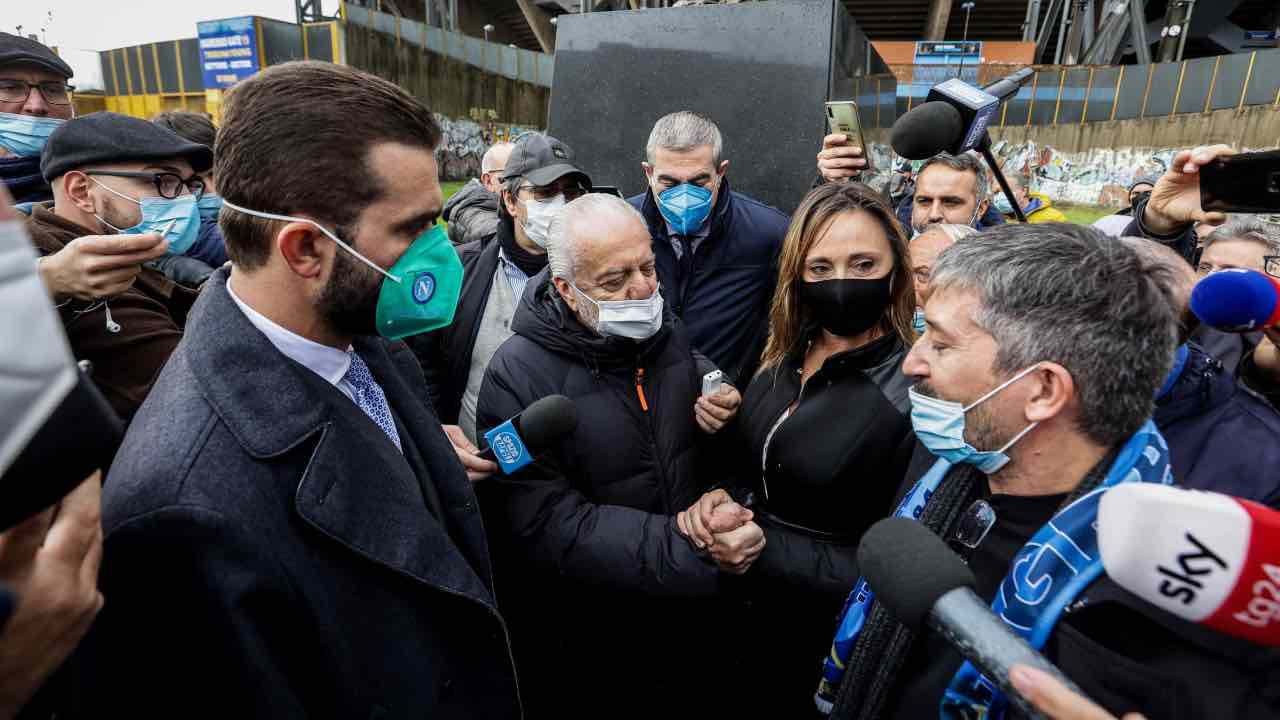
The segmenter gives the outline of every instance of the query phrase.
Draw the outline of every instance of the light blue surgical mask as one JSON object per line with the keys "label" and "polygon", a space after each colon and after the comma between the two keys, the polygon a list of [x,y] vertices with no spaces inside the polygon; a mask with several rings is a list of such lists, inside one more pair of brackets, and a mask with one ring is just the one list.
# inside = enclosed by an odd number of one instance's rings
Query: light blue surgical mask
{"label": "light blue surgical mask", "polygon": [[710,214],[712,207],[712,191],[703,187],[689,183],[684,183],[665,190],[657,195],[657,202],[661,214],[678,234],[685,235],[695,233],[702,228]]}
{"label": "light blue surgical mask", "polygon": [[911,416],[913,428],[917,437],[931,453],[954,464],[966,463],[989,475],[998,471],[1010,461],[1006,451],[1035,427],[1039,423],[1031,423],[999,449],[987,451],[977,450],[964,439],[965,414],[1037,368],[1039,365],[1031,365],[967,406],[922,394],[913,387],[909,389],[909,397],[912,405]]}
{"label": "light blue surgical mask", "polygon": [[1012,215],[1014,211],[1013,207],[1006,196],[1002,193],[1001,193],[994,196],[992,201],[996,210],[1002,214],[1007,215]]}
{"label": "light blue surgical mask", "polygon": [[63,124],[65,120],[51,118],[0,112],[0,145],[18,157],[36,156],[40,155],[51,133]]}
{"label": "light blue surgical mask", "polygon": [[213,193],[206,193],[201,196],[197,202],[198,211],[202,222],[215,222],[222,206],[223,200],[221,196]]}
{"label": "light blue surgical mask", "polygon": [[198,236],[200,215],[195,196],[186,193],[173,200],[156,196],[144,197],[140,200],[128,197],[93,179],[96,184],[115,195],[141,206],[141,220],[130,228],[117,228],[99,215],[93,215],[105,225],[120,234],[160,233],[168,243],[168,254],[182,255],[190,250]]}
{"label": "light blue surgical mask", "polygon": [[925,313],[922,308],[917,307],[914,312],[912,323],[914,331],[918,334],[923,334],[926,329]]}

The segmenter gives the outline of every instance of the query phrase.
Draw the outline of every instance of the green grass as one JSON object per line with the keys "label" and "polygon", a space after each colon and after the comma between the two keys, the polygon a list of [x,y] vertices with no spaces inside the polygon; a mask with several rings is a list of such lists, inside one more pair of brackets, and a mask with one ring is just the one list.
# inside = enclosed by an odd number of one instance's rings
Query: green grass
{"label": "green grass", "polygon": [[[442,181],[441,185],[445,202],[447,203],[451,196],[457,192],[465,185],[467,181]],[[448,224],[442,218],[439,222],[447,234],[448,228]]]}
{"label": "green grass", "polygon": [[450,197],[463,187],[466,183],[466,181],[442,181],[441,184],[444,196],[444,200],[447,202]]}
{"label": "green grass", "polygon": [[1058,208],[1067,217],[1068,221],[1076,224],[1089,225],[1101,217],[1114,214],[1115,210],[1096,206],[1054,203],[1054,207]]}

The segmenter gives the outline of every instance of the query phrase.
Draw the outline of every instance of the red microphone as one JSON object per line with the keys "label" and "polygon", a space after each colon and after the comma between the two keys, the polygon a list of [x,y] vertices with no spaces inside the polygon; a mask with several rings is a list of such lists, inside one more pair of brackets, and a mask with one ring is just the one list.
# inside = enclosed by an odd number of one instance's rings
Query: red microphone
{"label": "red microphone", "polygon": [[1263,645],[1280,646],[1280,513],[1253,502],[1221,494],[1158,485],[1133,483],[1118,486],[1103,494],[1098,513],[1098,540],[1106,574],[1121,586],[1150,603],[1184,619]]}

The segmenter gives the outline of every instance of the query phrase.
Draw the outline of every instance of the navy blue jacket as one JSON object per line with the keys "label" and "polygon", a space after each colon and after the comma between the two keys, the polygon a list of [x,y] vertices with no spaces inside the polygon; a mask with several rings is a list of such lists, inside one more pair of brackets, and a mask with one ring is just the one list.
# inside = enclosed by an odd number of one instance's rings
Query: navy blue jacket
{"label": "navy blue jacket", "polygon": [[1190,488],[1219,492],[1255,501],[1280,509],[1280,415],[1267,401],[1238,383],[1233,373],[1197,345],[1192,344],[1186,365],[1168,394],[1158,401],[1153,419],[1168,442],[1175,479],[1179,484]]}
{"label": "navy blue jacket", "polygon": [[730,189],[727,178],[722,181],[717,201],[708,220],[711,224],[709,236],[698,245],[689,279],[681,277],[680,266],[669,238],[667,225],[650,191],[628,199],[642,214],[649,227],[665,302],[684,323],[693,347],[711,360],[738,387],[744,387],[756,369],[767,335],[768,315],[777,281],[777,262],[790,219],[777,210]]}
{"label": "navy blue jacket", "polygon": [[226,290],[227,269],[218,269],[206,283],[180,343],[134,420],[105,483],[102,504],[105,549],[99,584],[109,600],[82,649],[85,708],[92,717],[515,718],[521,713],[504,622],[496,610],[487,546],[474,492],[430,405],[417,361],[403,344],[365,336],[353,343],[386,394],[404,449],[402,453],[357,405],[326,380],[281,354],[236,306]]}
{"label": "navy blue jacket", "polygon": [[187,251],[186,256],[197,259],[214,268],[220,267],[229,260],[225,245],[225,242],[215,217],[212,221],[206,221],[202,220],[199,229],[197,239],[191,248]]}

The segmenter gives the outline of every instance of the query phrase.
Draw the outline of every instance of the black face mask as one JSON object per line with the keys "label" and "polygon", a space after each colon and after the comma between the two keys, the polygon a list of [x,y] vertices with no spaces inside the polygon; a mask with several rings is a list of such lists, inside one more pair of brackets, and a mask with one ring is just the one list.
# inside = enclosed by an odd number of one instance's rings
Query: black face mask
{"label": "black face mask", "polygon": [[877,279],[843,279],[814,282],[802,281],[799,290],[800,300],[822,327],[836,336],[853,336],[867,331],[879,321],[891,299],[892,273]]}

